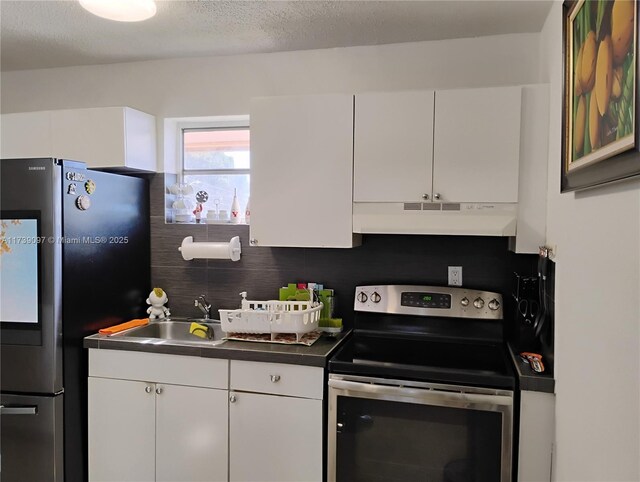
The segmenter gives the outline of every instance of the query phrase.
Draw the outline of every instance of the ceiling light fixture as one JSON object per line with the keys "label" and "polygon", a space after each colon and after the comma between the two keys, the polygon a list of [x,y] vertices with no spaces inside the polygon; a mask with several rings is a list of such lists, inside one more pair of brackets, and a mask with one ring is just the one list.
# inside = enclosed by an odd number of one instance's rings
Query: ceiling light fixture
{"label": "ceiling light fixture", "polygon": [[153,17],[156,13],[157,8],[154,0],[78,0],[81,6],[93,14],[103,18],[123,22],[133,22],[142,21]]}

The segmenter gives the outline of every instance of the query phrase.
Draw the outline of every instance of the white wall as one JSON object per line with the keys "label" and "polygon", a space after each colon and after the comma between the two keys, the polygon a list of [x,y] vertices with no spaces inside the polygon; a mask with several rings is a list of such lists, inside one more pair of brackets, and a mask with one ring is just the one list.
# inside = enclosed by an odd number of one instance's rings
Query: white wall
{"label": "white wall", "polygon": [[560,173],[562,94],[562,5],[558,1],[552,8],[541,35],[541,81],[550,81],[551,111],[549,148],[548,243],[557,246],[556,285],[556,343],[555,347],[556,391],[556,447],[554,473],[556,481],[640,481],[640,182],[636,181],[579,193],[560,194]]}
{"label": "white wall", "polygon": [[249,114],[249,98],[256,96],[373,90],[416,89],[428,87],[458,87],[526,83],[537,79],[538,34],[520,34],[455,40],[264,54],[182,59],[2,73],[1,93],[2,113],[63,108],[126,105],[162,117],[180,117]]}
{"label": "white wall", "polygon": [[[0,88],[2,113],[34,111],[38,110],[126,105],[158,116],[158,152],[161,157],[165,147],[172,144],[171,140],[164,141],[165,128],[162,117],[220,116],[248,114],[250,98],[258,96],[359,91],[484,86],[527,83],[537,80],[538,34],[520,34],[456,40],[280,53],[182,59],[2,73]],[[158,169],[174,172],[175,166],[160,160]],[[176,156],[169,152],[166,160]]]}

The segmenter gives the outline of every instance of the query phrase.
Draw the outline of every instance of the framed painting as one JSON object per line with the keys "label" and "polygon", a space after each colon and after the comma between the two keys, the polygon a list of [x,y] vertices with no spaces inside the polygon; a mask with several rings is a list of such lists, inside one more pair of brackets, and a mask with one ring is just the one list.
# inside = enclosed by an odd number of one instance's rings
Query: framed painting
{"label": "framed painting", "polygon": [[630,179],[640,176],[640,148],[637,110],[638,94],[638,0],[573,0],[564,2],[563,54],[564,70],[561,192],[566,192],[595,187],[603,184]]}

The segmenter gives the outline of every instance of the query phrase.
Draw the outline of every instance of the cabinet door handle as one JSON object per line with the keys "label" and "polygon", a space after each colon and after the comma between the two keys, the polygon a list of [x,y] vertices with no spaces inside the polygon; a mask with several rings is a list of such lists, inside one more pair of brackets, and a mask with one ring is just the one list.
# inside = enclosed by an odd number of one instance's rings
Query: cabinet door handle
{"label": "cabinet door handle", "polygon": [[253,246],[257,246],[258,244],[258,240],[255,238],[251,238],[250,241],[250,245]]}
{"label": "cabinet door handle", "polygon": [[145,388],[145,392],[147,393],[151,393],[152,391],[152,387],[150,386],[146,386]]}
{"label": "cabinet door handle", "polygon": [[158,387],[157,389],[156,387],[155,393],[159,395],[163,392],[163,388],[162,387]]}
{"label": "cabinet door handle", "polygon": [[434,195],[434,199],[439,200],[440,200],[441,196],[439,193],[435,193]]}
{"label": "cabinet door handle", "polygon": [[229,399],[230,403],[235,403],[237,399],[236,400],[236,395],[230,395]]}
{"label": "cabinet door handle", "polygon": [[277,382],[281,379],[280,375],[270,375],[271,382],[275,383]]}
{"label": "cabinet door handle", "polygon": [[424,200],[428,200],[429,198],[429,194],[426,194],[426,193],[422,195],[422,199]]}

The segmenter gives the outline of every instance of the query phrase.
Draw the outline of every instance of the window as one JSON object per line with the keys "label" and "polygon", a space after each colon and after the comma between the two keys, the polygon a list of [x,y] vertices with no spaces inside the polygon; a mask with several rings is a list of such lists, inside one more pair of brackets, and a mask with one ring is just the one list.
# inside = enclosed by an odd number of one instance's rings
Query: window
{"label": "window", "polygon": [[219,212],[226,211],[228,218],[235,190],[239,203],[242,218],[249,198],[250,186],[250,133],[248,125],[233,127],[209,128],[182,128],[182,166],[183,182],[189,184],[193,187],[194,194],[203,191],[207,193],[206,200],[203,204],[202,216],[204,220],[208,211]]}

